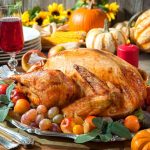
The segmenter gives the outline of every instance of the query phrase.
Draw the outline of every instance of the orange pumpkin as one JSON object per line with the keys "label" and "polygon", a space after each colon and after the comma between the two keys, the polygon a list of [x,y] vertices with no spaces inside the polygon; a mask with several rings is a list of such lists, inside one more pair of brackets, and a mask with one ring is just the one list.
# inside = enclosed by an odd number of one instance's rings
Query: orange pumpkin
{"label": "orange pumpkin", "polygon": [[72,13],[72,14],[69,21],[69,30],[76,31],[82,30],[87,32],[91,29],[93,28],[97,28],[99,27],[103,28],[104,24],[104,21],[107,17],[105,13],[101,10],[97,8],[80,8],[76,10]]}
{"label": "orange pumpkin", "polygon": [[137,133],[133,138],[131,142],[131,150],[150,150],[150,129],[144,129],[146,130],[142,130]]}

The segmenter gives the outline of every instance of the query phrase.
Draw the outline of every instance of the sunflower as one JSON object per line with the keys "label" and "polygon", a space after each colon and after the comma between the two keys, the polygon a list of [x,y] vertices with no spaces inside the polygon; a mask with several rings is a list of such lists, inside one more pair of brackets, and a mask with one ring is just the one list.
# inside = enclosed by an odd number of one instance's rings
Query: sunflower
{"label": "sunflower", "polygon": [[106,4],[105,7],[108,11],[106,14],[108,18],[109,21],[114,20],[117,13],[119,9],[119,5],[115,2],[114,2],[110,4]]}
{"label": "sunflower", "polygon": [[37,24],[36,23],[34,20],[30,20],[30,16],[28,11],[26,11],[22,14],[21,19],[22,17],[22,24],[25,26],[32,26],[33,24]]}
{"label": "sunflower", "polygon": [[72,13],[72,10],[71,9],[67,9],[66,12],[67,18],[71,18],[70,17]]}
{"label": "sunflower", "polygon": [[46,18],[49,18],[50,14],[49,12],[45,11],[40,11],[37,16],[33,19],[36,23],[37,21],[37,24],[41,26],[44,25],[45,25],[49,23],[49,19]]}
{"label": "sunflower", "polygon": [[66,10],[65,12],[64,8],[62,4],[53,3],[53,4],[48,6],[48,12],[49,10],[51,17],[50,15],[50,20],[52,20],[53,22],[53,20],[57,22],[58,21],[64,21],[62,20],[66,19],[67,15],[66,14]]}

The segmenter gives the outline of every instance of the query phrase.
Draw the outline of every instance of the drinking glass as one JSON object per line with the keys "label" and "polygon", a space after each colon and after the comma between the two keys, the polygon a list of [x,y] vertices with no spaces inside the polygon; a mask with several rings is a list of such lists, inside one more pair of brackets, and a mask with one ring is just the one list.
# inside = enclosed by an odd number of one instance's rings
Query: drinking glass
{"label": "drinking glass", "polygon": [[0,6],[0,50],[1,50],[6,53],[9,54],[10,58],[8,61],[8,65],[13,72],[16,73],[16,68],[18,64],[17,58],[16,60],[15,58],[16,54],[17,54],[22,50],[24,45],[23,32],[21,18],[21,8],[17,8],[12,5],[8,5],[6,6]]}

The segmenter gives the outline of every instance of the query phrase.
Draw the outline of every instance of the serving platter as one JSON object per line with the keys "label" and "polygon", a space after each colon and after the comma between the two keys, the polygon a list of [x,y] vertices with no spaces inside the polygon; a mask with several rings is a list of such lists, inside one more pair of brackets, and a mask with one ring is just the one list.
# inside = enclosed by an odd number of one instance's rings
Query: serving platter
{"label": "serving platter", "polygon": [[[78,136],[79,135],[71,134],[61,133],[57,132],[45,131],[41,131],[40,129],[33,127],[28,126],[23,124],[16,120],[11,118],[7,119],[7,121],[11,123],[13,125],[19,129],[20,129],[29,133],[29,134],[33,134],[49,137],[54,137],[63,138],[67,138],[75,140]],[[128,139],[122,138],[118,137],[120,136],[114,135],[110,141],[109,142],[121,141],[125,141]],[[91,140],[94,142],[103,142],[99,139],[93,139],[95,140]]]}

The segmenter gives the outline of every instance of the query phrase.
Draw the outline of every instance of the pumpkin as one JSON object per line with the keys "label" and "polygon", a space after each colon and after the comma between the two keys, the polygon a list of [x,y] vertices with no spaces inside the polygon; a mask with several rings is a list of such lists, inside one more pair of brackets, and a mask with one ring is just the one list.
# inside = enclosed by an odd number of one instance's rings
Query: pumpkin
{"label": "pumpkin", "polygon": [[136,133],[136,134],[133,138],[131,142],[131,150],[150,150],[150,129],[144,129],[146,130],[142,130]]}
{"label": "pumpkin", "polygon": [[80,8],[74,11],[70,17],[69,21],[68,25],[69,23],[69,30],[76,31],[82,30],[87,32],[91,29],[94,28],[103,27],[104,25],[104,21],[107,17],[105,13],[100,9],[96,8],[92,8],[92,4],[91,3],[91,7],[87,8]]}
{"label": "pumpkin", "polygon": [[125,44],[127,43],[127,39],[126,35],[123,34],[123,32],[114,28],[108,28],[108,21],[105,21],[105,23],[104,28],[98,28],[92,29],[87,33],[86,40],[86,47],[88,48],[92,48],[100,50],[105,50],[109,51],[113,53],[115,52],[118,46],[118,45]]}
{"label": "pumpkin", "polygon": [[122,31],[127,37],[128,35],[128,21],[122,21],[124,22],[119,22],[114,25],[113,27],[117,29]]}
{"label": "pumpkin", "polygon": [[139,16],[135,24],[134,29],[134,35],[133,39],[135,43],[139,46],[140,49],[146,52],[149,52],[150,54],[150,9],[146,11]]}

